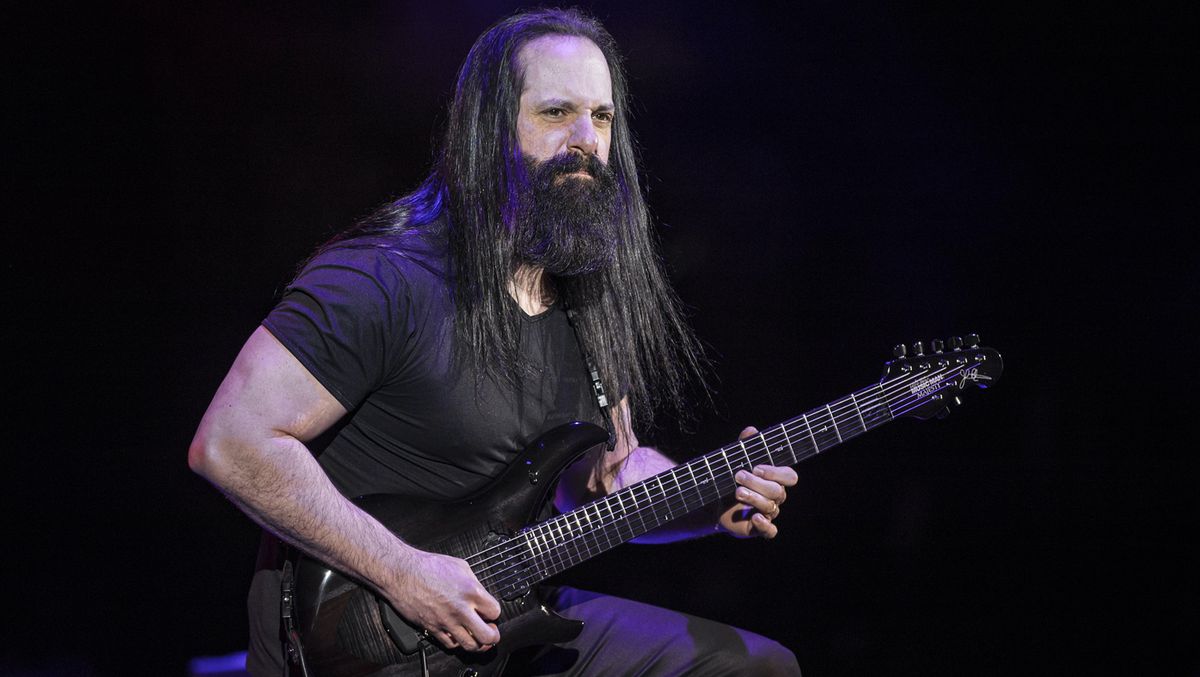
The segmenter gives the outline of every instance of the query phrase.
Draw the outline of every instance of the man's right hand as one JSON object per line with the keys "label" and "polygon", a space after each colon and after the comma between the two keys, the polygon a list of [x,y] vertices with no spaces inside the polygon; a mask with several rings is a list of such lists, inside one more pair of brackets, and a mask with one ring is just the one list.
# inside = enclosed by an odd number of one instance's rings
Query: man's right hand
{"label": "man's right hand", "polygon": [[429,635],[449,649],[460,648],[469,651],[485,651],[491,649],[501,637],[494,621],[498,619],[501,611],[499,602],[482,586],[465,560],[411,549],[405,566],[398,568],[394,589],[385,591],[392,606],[411,623],[427,630]]}

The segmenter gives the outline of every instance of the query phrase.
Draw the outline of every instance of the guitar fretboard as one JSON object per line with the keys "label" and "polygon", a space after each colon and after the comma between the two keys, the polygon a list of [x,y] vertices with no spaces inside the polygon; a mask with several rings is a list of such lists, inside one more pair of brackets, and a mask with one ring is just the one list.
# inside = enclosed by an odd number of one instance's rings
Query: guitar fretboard
{"label": "guitar fretboard", "polygon": [[509,542],[517,547],[503,548],[511,553],[523,552],[520,574],[504,576],[492,586],[501,597],[510,597],[534,584],[707,505],[733,495],[736,472],[758,465],[791,466],[894,419],[880,384],[875,384],[828,404],[627,487],[571,511],[524,529]]}

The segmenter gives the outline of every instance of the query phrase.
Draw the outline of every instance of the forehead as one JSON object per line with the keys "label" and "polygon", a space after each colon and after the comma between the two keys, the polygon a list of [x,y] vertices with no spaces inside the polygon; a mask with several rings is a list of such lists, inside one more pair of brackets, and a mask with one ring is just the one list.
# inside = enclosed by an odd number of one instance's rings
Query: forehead
{"label": "forehead", "polygon": [[560,97],[611,105],[611,80],[606,60],[600,49],[591,40],[574,36],[550,35],[532,40],[522,47],[517,56],[518,65],[522,69],[524,81],[522,95],[530,95],[538,97]]}

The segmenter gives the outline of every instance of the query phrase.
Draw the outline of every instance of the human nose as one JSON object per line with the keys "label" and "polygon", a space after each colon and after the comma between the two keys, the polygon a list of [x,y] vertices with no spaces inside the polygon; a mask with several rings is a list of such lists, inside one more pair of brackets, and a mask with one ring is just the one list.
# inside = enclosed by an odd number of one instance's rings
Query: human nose
{"label": "human nose", "polygon": [[568,142],[568,149],[582,153],[585,157],[596,154],[599,143],[599,137],[593,121],[590,115],[582,115],[573,124],[571,130],[571,136]]}

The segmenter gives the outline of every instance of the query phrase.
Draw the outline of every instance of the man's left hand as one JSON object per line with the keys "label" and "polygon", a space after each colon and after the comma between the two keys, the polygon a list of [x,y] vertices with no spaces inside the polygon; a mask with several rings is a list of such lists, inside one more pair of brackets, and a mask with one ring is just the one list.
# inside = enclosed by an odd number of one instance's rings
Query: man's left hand
{"label": "man's left hand", "polygon": [[[770,539],[778,534],[778,526],[774,524],[787,497],[786,487],[795,486],[799,478],[792,468],[757,464],[751,471],[739,470],[735,476],[737,487],[735,495],[736,503],[722,513],[719,522],[721,528],[738,537],[761,536]],[[748,427],[739,434],[739,439],[743,440],[758,434],[757,428]]]}

